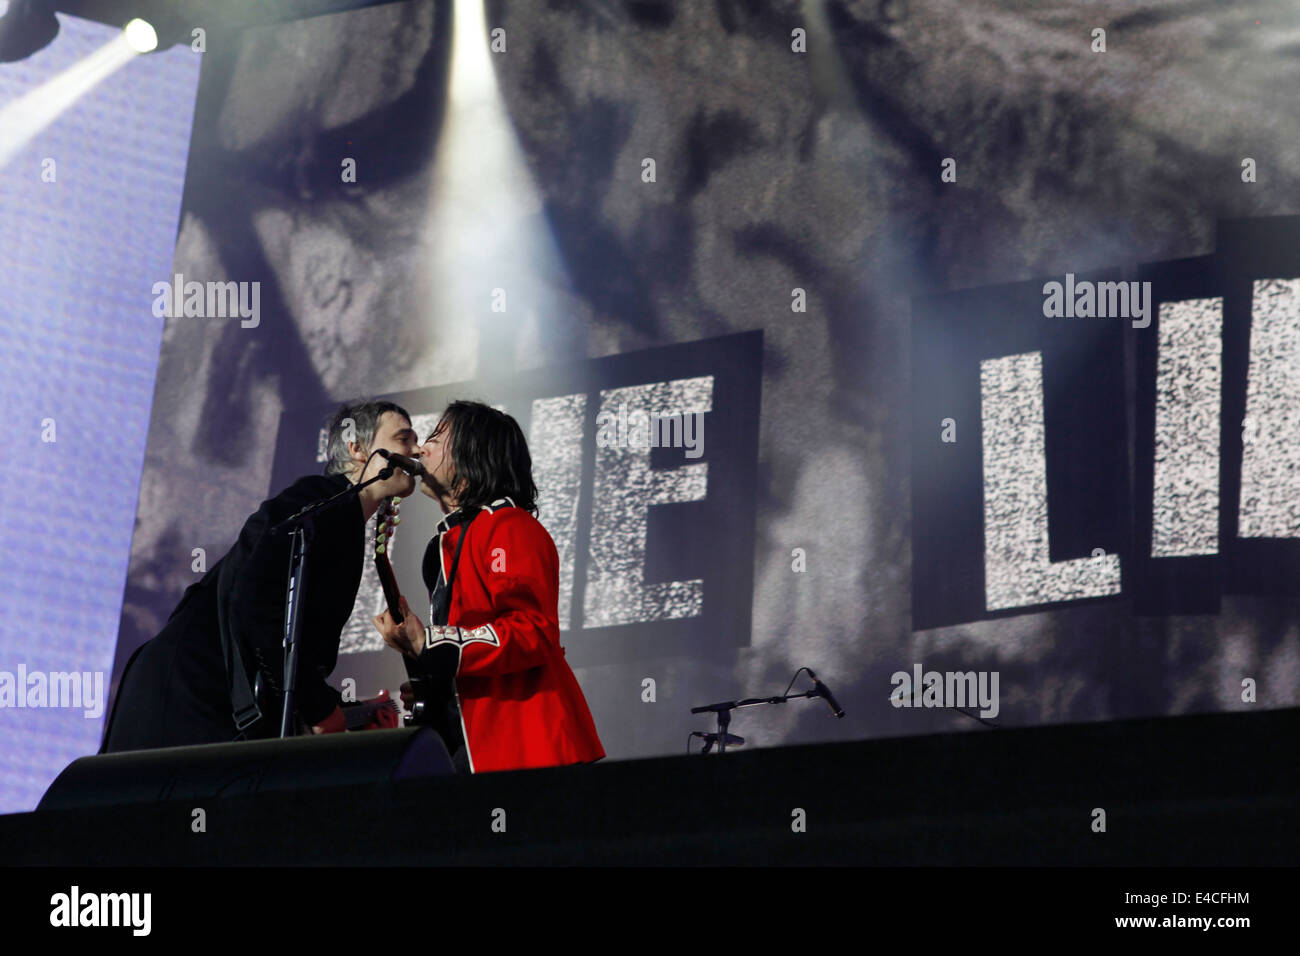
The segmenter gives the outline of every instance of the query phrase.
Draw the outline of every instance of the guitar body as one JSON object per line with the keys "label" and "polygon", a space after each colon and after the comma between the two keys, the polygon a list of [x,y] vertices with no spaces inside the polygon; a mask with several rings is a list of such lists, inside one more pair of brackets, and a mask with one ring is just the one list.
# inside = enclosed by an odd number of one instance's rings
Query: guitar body
{"label": "guitar body", "polygon": [[445,718],[446,706],[450,696],[450,681],[446,690],[440,692],[435,689],[430,679],[412,677],[409,682],[415,700],[412,706],[410,715],[406,720],[406,726],[429,726],[442,731],[442,722]]}

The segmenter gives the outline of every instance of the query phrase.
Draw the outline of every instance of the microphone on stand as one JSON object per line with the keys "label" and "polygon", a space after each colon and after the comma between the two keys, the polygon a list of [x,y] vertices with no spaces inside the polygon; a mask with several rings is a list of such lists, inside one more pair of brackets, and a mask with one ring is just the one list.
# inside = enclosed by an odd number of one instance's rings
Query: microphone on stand
{"label": "microphone on stand", "polygon": [[830,707],[833,713],[836,718],[843,718],[845,714],[844,710],[840,707],[831,693],[824,683],[822,683],[810,669],[805,669],[814,682],[816,695],[824,699]]}
{"label": "microphone on stand", "polygon": [[385,449],[377,449],[377,453],[391,464],[413,477],[422,477],[428,473],[422,463],[414,459],[405,456],[390,452]]}

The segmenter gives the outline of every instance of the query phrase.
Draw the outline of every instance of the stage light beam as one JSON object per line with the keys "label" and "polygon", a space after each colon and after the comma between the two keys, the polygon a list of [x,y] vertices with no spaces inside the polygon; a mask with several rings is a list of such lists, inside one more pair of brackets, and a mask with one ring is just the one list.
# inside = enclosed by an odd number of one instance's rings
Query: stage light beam
{"label": "stage light beam", "polygon": [[144,51],[137,46],[146,43],[152,34],[154,47],[158,40],[151,25],[136,19],[121,33],[98,50],[59,73],[40,86],[0,108],[0,168],[4,167],[21,151],[83,96],[105,79]]}
{"label": "stage light beam", "polygon": [[[457,327],[455,336],[438,335],[440,360],[455,361],[454,370],[469,377],[489,355],[496,370],[539,362],[543,357],[542,348],[558,310],[553,286],[567,282],[556,245],[541,215],[542,200],[518,142],[498,81],[493,54],[483,0],[456,0],[447,105],[435,159],[427,229],[432,254],[428,268],[429,292],[423,319],[441,332]],[[507,299],[498,311],[489,305],[498,289]]]}

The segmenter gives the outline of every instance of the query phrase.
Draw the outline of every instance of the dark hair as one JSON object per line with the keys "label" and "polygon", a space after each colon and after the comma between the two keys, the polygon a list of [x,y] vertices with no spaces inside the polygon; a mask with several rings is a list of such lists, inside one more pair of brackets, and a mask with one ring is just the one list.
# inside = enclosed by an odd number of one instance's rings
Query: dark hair
{"label": "dark hair", "polygon": [[[388,412],[396,412],[410,422],[410,415],[405,409],[390,401],[362,399],[343,403],[331,417],[328,424],[327,464],[325,470],[326,475],[346,474],[354,465],[348,447],[349,440],[354,441],[369,452],[381,416]],[[347,424],[352,423],[350,439]]]}
{"label": "dark hair", "polygon": [[458,507],[473,510],[508,496],[518,507],[535,515],[537,491],[532,475],[532,462],[524,435],[514,417],[480,402],[458,400],[450,403],[441,415],[437,428],[451,428],[449,446],[457,484],[464,482],[457,497]]}

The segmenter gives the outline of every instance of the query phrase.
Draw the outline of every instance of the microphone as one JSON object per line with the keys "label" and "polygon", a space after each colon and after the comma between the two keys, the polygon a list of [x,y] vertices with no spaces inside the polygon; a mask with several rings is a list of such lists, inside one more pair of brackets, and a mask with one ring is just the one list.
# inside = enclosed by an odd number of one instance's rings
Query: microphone
{"label": "microphone", "polygon": [[377,449],[377,453],[383,458],[412,477],[420,477],[427,474],[425,467],[417,460],[381,449]]}
{"label": "microphone", "polygon": [[816,676],[810,669],[805,668],[807,672],[814,682],[816,695],[824,699],[832,710],[834,717],[839,718],[844,718],[845,712],[839,706],[829,689]]}

